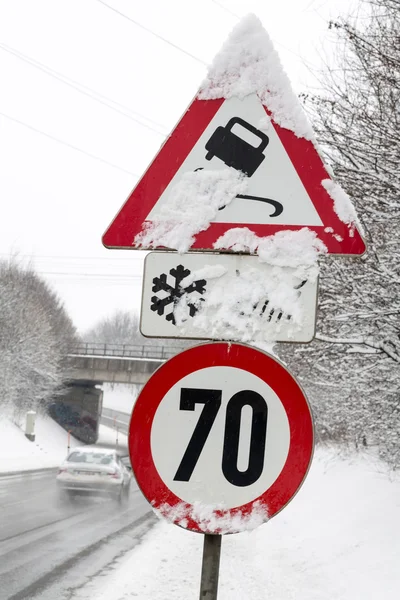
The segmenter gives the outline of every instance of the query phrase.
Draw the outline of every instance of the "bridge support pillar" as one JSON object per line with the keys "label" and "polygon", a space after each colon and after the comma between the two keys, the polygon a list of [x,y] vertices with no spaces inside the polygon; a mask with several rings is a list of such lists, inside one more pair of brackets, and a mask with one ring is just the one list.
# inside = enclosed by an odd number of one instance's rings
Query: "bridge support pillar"
{"label": "bridge support pillar", "polygon": [[72,436],[85,443],[95,443],[98,437],[100,418],[102,408],[103,394],[103,390],[93,385],[84,383],[80,384],[72,384],[68,386],[65,393],[54,401],[49,407],[49,413],[51,417],[63,427],[66,431],[70,431]]}

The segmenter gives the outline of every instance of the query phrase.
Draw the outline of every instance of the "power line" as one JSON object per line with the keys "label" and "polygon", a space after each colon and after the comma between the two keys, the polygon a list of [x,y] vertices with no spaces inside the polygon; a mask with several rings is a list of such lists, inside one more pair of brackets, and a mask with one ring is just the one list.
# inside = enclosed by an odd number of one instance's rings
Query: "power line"
{"label": "power line", "polygon": [[158,34],[149,28],[148,28],[129,16],[108,4],[103,0],[95,0],[112,11],[136,25],[138,27],[149,33],[162,41],[167,44],[188,56],[201,64],[207,66],[206,62],[177,45]]}
{"label": "power line", "polygon": [[[141,126],[153,131],[162,136],[166,137],[165,133],[139,120],[116,107],[109,104],[108,102],[117,104],[127,110],[131,110],[122,105],[82,84],[54,70],[47,66],[15,49],[4,44],[0,43],[0,49],[14,56],[20,60],[25,62],[31,66],[38,69],[57,80],[74,89],[80,93],[135,122]],[[137,114],[149,121],[154,122],[143,115]]]}
{"label": "power line", "polygon": [[[34,263],[40,256],[25,255],[20,254],[16,257],[31,259],[32,265],[32,269],[39,274],[57,278],[62,277],[66,279],[96,279],[107,282],[120,281],[130,282],[142,279],[142,274],[133,273],[131,268],[125,272],[107,272],[102,269],[103,264],[90,264],[89,260],[101,260],[104,265],[105,269],[116,268],[120,271],[124,271],[124,268],[132,266],[132,263],[128,264],[119,263],[107,264],[107,260],[130,260],[128,259],[119,259],[114,257],[109,259],[102,259],[101,257],[66,257],[42,256],[41,266]],[[67,263],[61,261],[65,260],[74,260],[79,258],[83,261],[80,263]],[[10,257],[8,253],[0,253],[0,257],[5,256]],[[137,260],[142,261],[145,257],[136,257]],[[135,271],[138,266],[143,266],[135,264]]]}
{"label": "power line", "polygon": [[44,271],[38,270],[38,272],[44,275],[55,276],[61,276],[77,278],[94,278],[103,279],[105,278],[111,280],[116,279],[122,279],[128,281],[135,279],[142,279],[142,275],[138,275],[107,273],[94,273],[90,272],[88,273],[60,271],[59,272],[51,271]]}
{"label": "power line", "polygon": [[46,65],[37,60],[6,44],[0,42],[0,46],[4,49],[11,52],[19,57],[23,57],[30,62],[40,66],[50,72],[55,74],[72,83],[78,86],[88,90],[98,96],[112,103],[117,105],[126,110],[138,116],[143,118],[157,126],[163,127],[163,125],[128,107],[117,101],[112,99],[82,83],[73,79]]}
{"label": "power line", "polygon": [[90,153],[80,148],[62,140],[30,125],[26,123],[8,115],[0,111],[0,115],[14,122],[46,137],[61,144],[92,158],[110,166],[125,173],[138,178],[139,176],[135,173],[129,171],[96,155]]}
{"label": "power line", "polygon": [[[102,257],[68,256],[41,255],[25,254],[21,254],[17,252],[15,255],[16,259],[20,258],[27,258],[32,260],[37,259],[47,259],[59,261],[60,260],[97,260],[106,261],[110,260],[114,261],[118,260],[122,261],[143,260],[145,257],[143,253],[142,257],[135,255],[130,258],[122,257],[121,258],[113,256],[114,257]],[[11,258],[15,257],[10,253],[0,253],[0,256],[6,256]]]}
{"label": "power line", "polygon": [[73,284],[83,286],[89,285],[90,286],[101,286],[105,287],[108,286],[112,287],[116,286],[137,287],[142,285],[142,277],[132,278],[133,279],[121,278],[117,279],[103,278],[94,278],[96,277],[89,278],[86,276],[79,277],[79,275],[75,277],[58,277],[53,275],[39,272],[38,274],[54,285],[71,285]]}
{"label": "power line", "polygon": [[139,286],[140,283],[135,284],[135,282],[111,281],[100,281],[84,279],[80,280],[64,280],[57,281],[54,279],[49,278],[50,283],[55,287],[65,285],[69,286],[76,285],[81,288],[84,286],[100,287],[100,289],[103,289],[109,286],[109,287],[113,289],[117,286],[121,286],[132,289],[132,286]]}
{"label": "power line", "polygon": [[84,286],[95,288],[100,288],[100,290],[109,289],[113,289],[117,286],[121,286],[132,289],[140,288],[141,282],[115,281],[102,281],[83,279],[79,279],[57,280],[47,276],[46,281],[56,289],[60,286],[68,286],[66,290],[70,289],[70,286],[75,285],[80,289]]}
{"label": "power line", "polygon": [[95,283],[107,285],[121,284],[128,285],[137,284],[142,282],[142,275],[133,275],[108,273],[76,272],[77,273],[69,272],[60,272],[41,270],[36,270],[35,273],[51,280],[58,284],[59,283],[79,282],[82,284],[90,284]]}
{"label": "power line", "polygon": [[78,263],[67,263],[58,261],[50,262],[46,261],[39,264],[32,264],[31,269],[35,271],[43,271],[45,270],[55,275],[67,275],[72,274],[85,275],[88,273],[94,276],[98,275],[103,276],[104,270],[117,269],[122,273],[115,273],[116,277],[122,276],[127,277],[136,276],[137,270],[141,271],[142,265],[137,263],[130,265],[128,265],[121,263],[114,264],[110,263],[90,263],[86,262]]}
{"label": "power line", "polygon": [[234,17],[239,20],[242,18],[230,9],[216,0],[212,0],[212,2],[228,13]]}

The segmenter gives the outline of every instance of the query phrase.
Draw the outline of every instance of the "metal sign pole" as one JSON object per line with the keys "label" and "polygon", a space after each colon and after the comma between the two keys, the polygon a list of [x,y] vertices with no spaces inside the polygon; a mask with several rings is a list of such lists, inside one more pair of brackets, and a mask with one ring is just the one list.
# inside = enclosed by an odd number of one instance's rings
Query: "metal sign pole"
{"label": "metal sign pole", "polygon": [[204,539],[202,567],[200,591],[199,600],[217,600],[218,586],[221,545],[222,536],[205,534]]}

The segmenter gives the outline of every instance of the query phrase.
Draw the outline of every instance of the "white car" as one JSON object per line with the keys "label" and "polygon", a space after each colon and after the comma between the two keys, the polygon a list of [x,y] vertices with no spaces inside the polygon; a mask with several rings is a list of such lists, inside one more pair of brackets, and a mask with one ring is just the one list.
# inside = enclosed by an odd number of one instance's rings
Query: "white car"
{"label": "white car", "polygon": [[60,467],[56,480],[59,493],[62,499],[76,495],[105,495],[112,496],[121,501],[128,498],[131,479],[131,473],[123,463],[117,452],[113,449],[90,447],[79,447],[72,450]]}

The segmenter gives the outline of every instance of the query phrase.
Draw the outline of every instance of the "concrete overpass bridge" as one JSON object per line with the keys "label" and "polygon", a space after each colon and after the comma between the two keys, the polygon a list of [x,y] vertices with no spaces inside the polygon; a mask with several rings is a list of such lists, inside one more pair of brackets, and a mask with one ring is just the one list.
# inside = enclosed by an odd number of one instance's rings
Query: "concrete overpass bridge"
{"label": "concrete overpass bridge", "polygon": [[188,346],[180,345],[173,346],[149,345],[125,345],[82,343],[72,347],[64,362],[64,376],[66,381],[79,384],[93,385],[105,383],[142,384],[146,383],[154,371],[167,360]]}
{"label": "concrete overpass bridge", "polygon": [[[155,370],[167,360],[188,346],[180,345],[172,346],[150,345],[126,345],[81,343],[73,347],[65,358],[63,366],[65,388],[49,407],[49,414],[62,426],[80,440],[86,443],[93,443],[97,440],[99,423],[101,417],[104,424],[109,424],[104,421],[105,416],[103,412],[103,391],[100,386],[105,383],[134,384],[141,385],[145,384]],[[115,420],[114,414],[110,422]]]}

